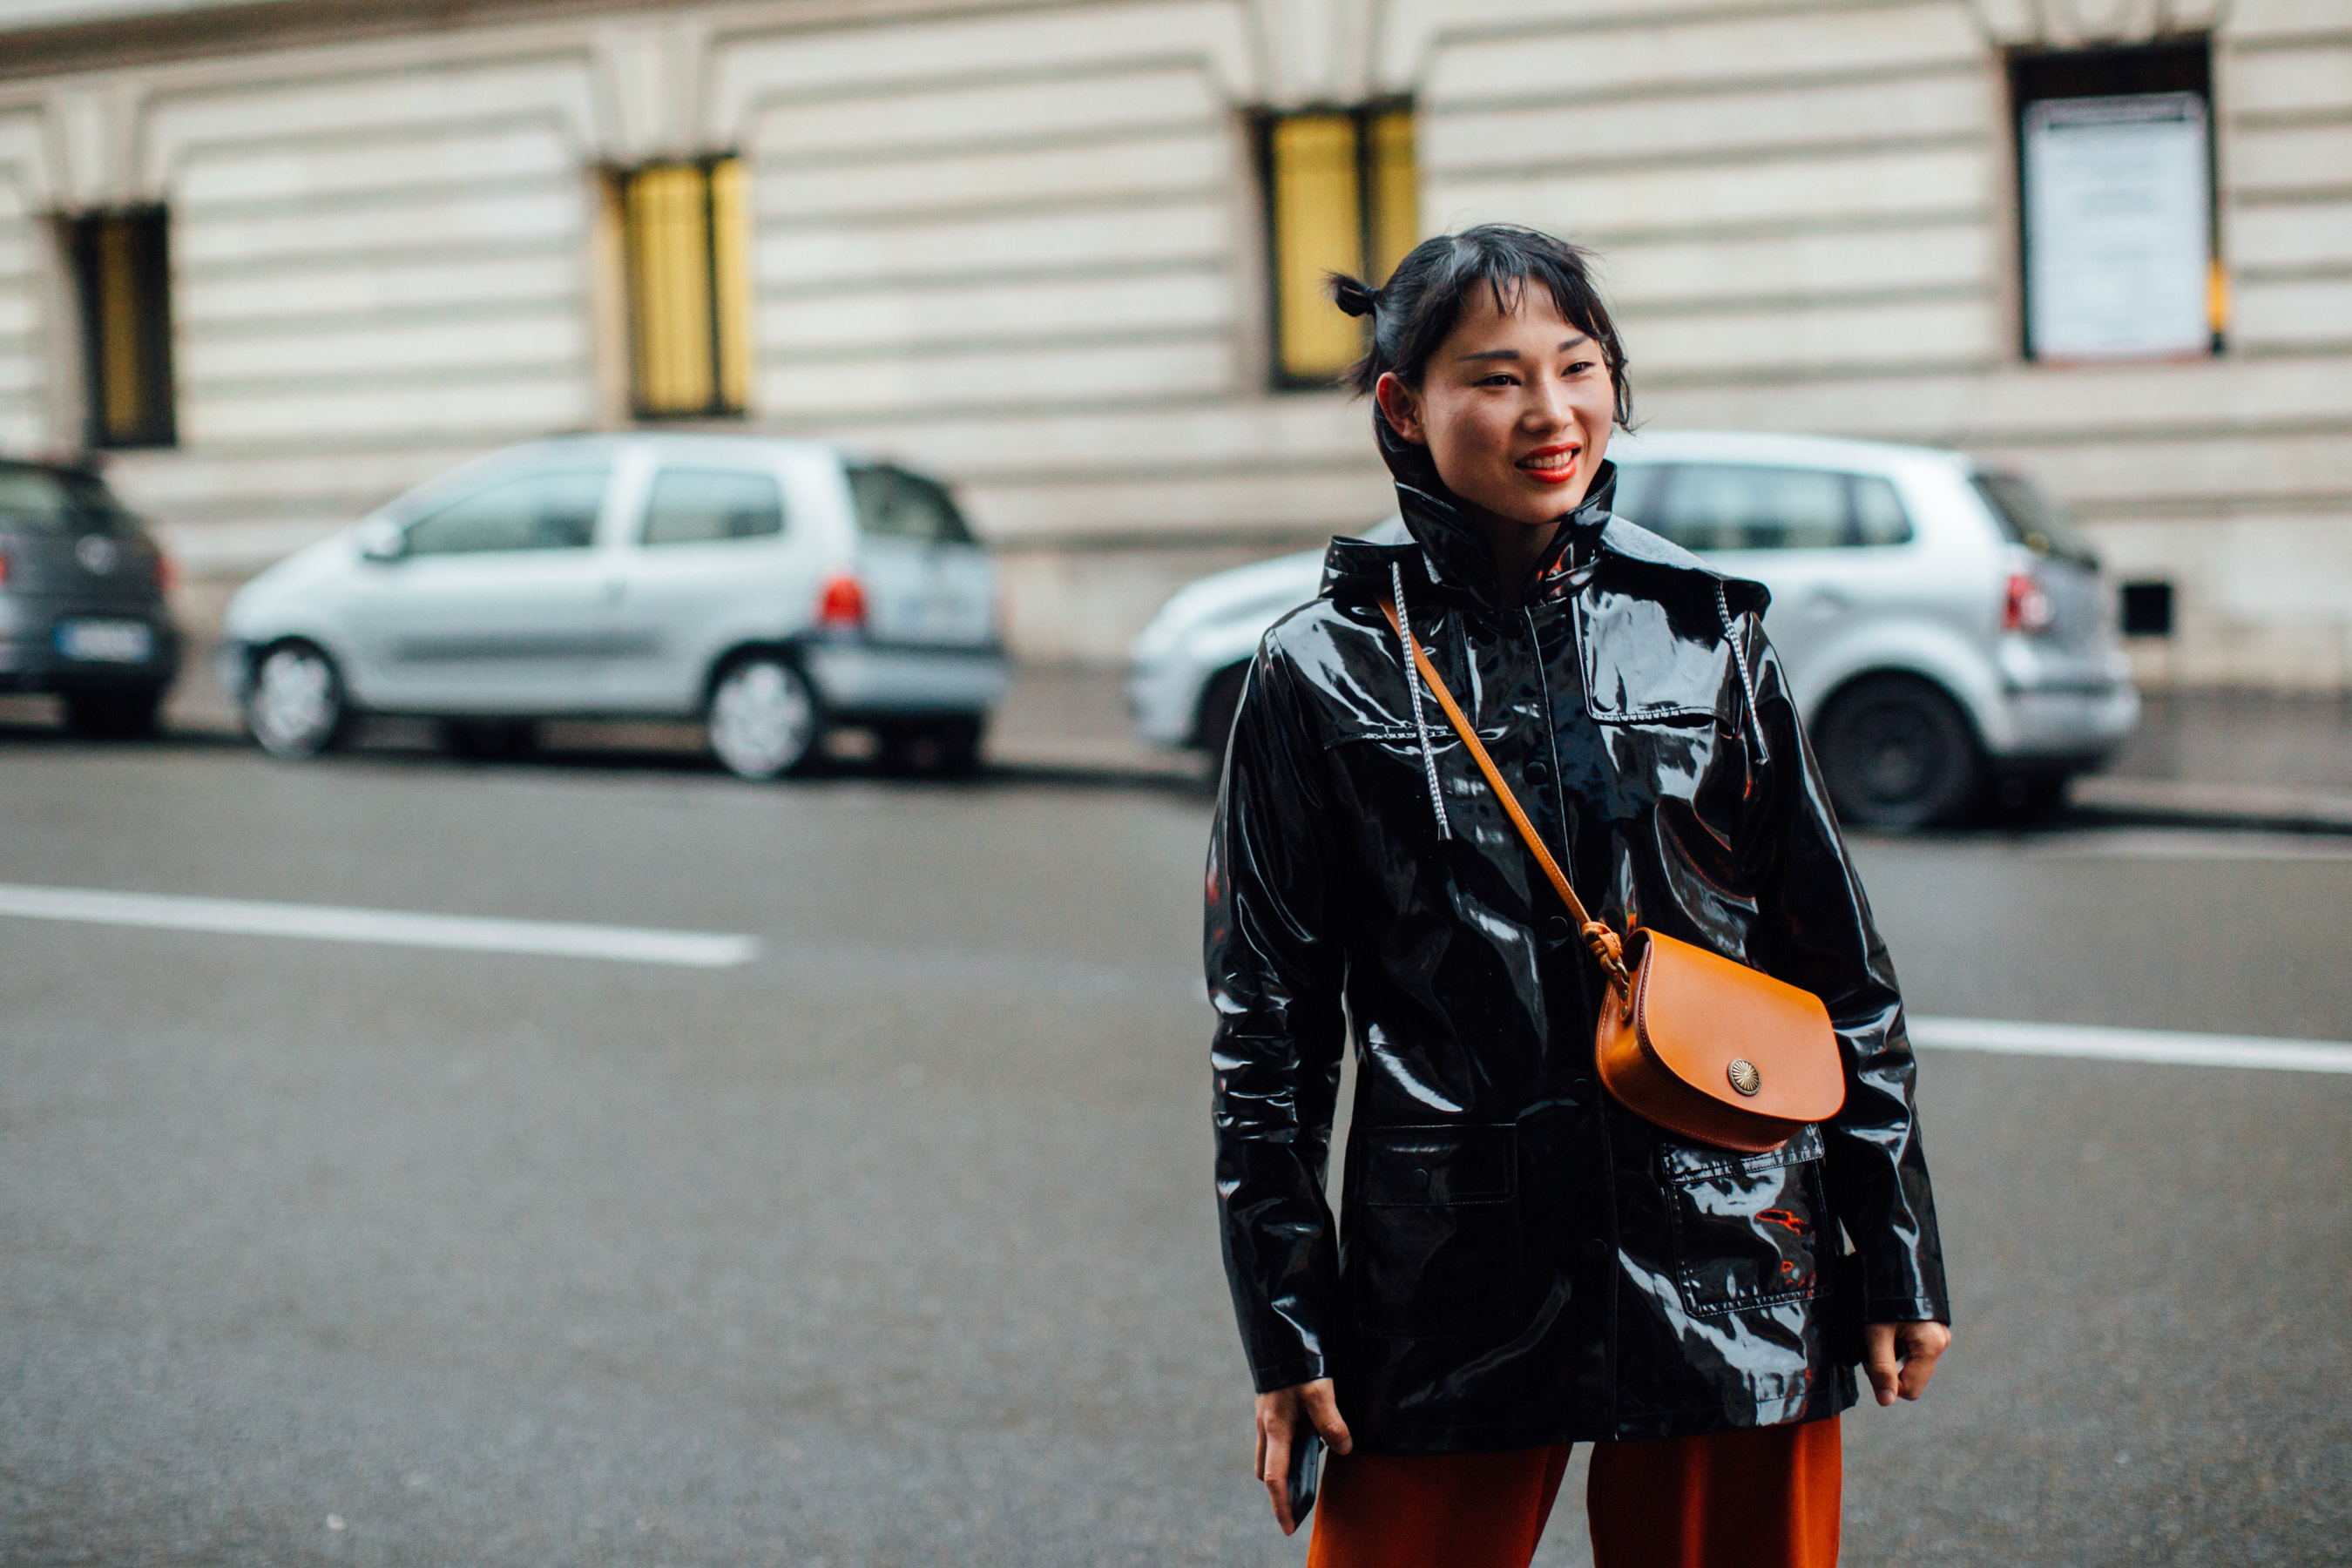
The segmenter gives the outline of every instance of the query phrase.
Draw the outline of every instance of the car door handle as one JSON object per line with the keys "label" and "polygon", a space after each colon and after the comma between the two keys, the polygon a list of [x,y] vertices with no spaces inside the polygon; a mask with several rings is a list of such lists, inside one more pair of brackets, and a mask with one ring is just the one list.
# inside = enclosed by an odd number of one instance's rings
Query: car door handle
{"label": "car door handle", "polygon": [[1843,591],[1831,588],[1818,588],[1810,595],[1807,607],[1811,613],[1819,616],[1841,614],[1853,608],[1853,600]]}
{"label": "car door handle", "polygon": [[625,591],[625,583],[616,580],[607,582],[603,585],[600,595],[603,602],[609,605],[617,603],[624,597]]}

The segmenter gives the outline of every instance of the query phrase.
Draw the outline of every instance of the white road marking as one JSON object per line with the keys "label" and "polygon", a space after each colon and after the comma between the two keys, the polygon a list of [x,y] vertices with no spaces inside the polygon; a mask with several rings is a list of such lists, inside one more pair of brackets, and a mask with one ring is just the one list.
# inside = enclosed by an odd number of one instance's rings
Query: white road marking
{"label": "white road marking", "polygon": [[1908,1024],[1914,1044],[1932,1048],[2112,1060],[2344,1074],[2352,1073],[2352,1044],[2311,1040],[1915,1016]]}
{"label": "white road marking", "polygon": [[745,964],[760,955],[761,943],[751,936],[224,899],[0,884],[0,916],[184,931],[718,968]]}

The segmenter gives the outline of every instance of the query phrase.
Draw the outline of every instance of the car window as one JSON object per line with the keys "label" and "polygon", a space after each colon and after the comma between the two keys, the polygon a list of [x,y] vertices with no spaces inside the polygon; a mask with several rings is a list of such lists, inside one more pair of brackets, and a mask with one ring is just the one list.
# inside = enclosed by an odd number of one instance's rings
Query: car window
{"label": "car window", "polygon": [[20,464],[0,464],[0,526],[18,531],[80,533],[123,531],[135,521],[100,480],[90,475]]}
{"label": "car window", "polygon": [[1643,527],[1654,529],[1654,512],[1663,470],[1659,466],[1645,464],[1620,464],[1616,466],[1617,481],[1610,509],[1614,515],[1623,517]]}
{"label": "car window", "polygon": [[497,479],[415,520],[405,531],[406,551],[413,555],[511,551],[583,549],[591,546],[609,470],[602,467],[545,469]]}
{"label": "car window", "polygon": [[784,531],[783,501],[779,485],[772,475],[736,469],[666,468],[657,474],[651,492],[642,536],[645,545],[655,546],[740,540],[779,535]]}
{"label": "car window", "polygon": [[2010,539],[2041,553],[2086,562],[2096,560],[2092,544],[2056,501],[2022,475],[1998,471],[1980,471],[1971,476],[1971,482]]}
{"label": "car window", "polygon": [[1622,466],[1612,510],[1694,551],[1835,548],[1901,545],[1913,538],[1912,524],[1894,484],[1879,476],[1757,465],[1643,463]]}
{"label": "car window", "polygon": [[852,467],[848,475],[856,502],[861,533],[869,538],[893,538],[930,544],[971,542],[972,536],[947,491],[929,480],[885,466]]}
{"label": "car window", "polygon": [[1830,548],[1844,543],[1847,506],[1843,476],[1829,470],[1688,462],[1671,466],[1664,479],[1662,494],[1652,509],[1657,521],[1648,525],[1684,547],[1698,551]]}
{"label": "car window", "polygon": [[1878,476],[1850,475],[1853,513],[1853,543],[1866,547],[1902,544],[1913,538],[1912,526],[1893,482]]}

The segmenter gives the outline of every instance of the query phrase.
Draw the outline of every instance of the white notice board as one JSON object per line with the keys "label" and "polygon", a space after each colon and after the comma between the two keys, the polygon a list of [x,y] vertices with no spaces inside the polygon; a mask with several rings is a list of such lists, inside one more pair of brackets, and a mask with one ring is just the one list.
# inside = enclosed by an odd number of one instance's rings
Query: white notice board
{"label": "white notice board", "polygon": [[2095,359],[2194,353],[2208,351],[2212,338],[2207,295],[2211,252],[2207,108],[2200,95],[2184,92],[2032,101],[2026,109],[2022,127],[2028,345],[2036,358]]}

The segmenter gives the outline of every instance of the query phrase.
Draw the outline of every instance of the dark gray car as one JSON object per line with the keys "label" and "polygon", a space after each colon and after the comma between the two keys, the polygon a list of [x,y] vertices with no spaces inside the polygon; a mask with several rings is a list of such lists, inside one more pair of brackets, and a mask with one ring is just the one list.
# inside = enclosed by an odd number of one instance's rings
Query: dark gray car
{"label": "dark gray car", "polygon": [[55,693],[63,698],[68,725],[86,735],[123,736],[152,732],[162,700],[179,668],[181,646],[165,601],[167,563],[152,537],[93,472],[68,465],[0,459],[0,692]]}

